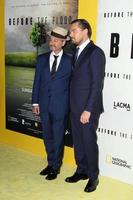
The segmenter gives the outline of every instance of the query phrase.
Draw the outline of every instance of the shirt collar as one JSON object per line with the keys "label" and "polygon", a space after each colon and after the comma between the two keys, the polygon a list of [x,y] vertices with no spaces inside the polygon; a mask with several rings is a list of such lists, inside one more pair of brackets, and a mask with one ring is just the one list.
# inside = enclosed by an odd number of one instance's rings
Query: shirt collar
{"label": "shirt collar", "polygon": [[63,53],[63,50],[62,50],[57,54],[56,54],[52,51],[51,53],[54,57],[54,55],[57,56],[61,57]]}
{"label": "shirt collar", "polygon": [[89,38],[84,42],[79,46],[78,45],[77,48],[79,47],[80,51],[80,52],[89,44],[90,40]]}

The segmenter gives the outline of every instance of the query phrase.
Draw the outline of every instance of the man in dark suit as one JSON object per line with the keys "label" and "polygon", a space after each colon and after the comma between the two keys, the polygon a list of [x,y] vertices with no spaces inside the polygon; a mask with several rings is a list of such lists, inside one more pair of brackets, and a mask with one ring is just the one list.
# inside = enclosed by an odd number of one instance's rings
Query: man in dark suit
{"label": "man in dark suit", "polygon": [[42,55],[38,56],[37,61],[37,67],[36,69],[32,95],[33,113],[40,114],[41,118],[42,125],[43,131],[43,137],[46,151],[47,155],[48,166],[41,171],[39,175],[46,175],[46,180],[52,180],[56,178],[60,170],[62,162],[64,142],[65,128],[68,113],[69,109],[69,88],[71,72],[71,57],[63,52],[63,47],[68,39],[67,35],[68,31],[61,27],[56,27],[50,34],[50,39],[49,44],[51,51]]}
{"label": "man in dark suit", "polygon": [[103,111],[102,91],[103,87],[104,76],[105,68],[105,56],[103,51],[90,40],[92,32],[90,24],[84,19],[78,19],[73,21],[70,25],[70,36],[73,42],[77,47],[74,59],[73,67],[73,71],[71,83],[70,88],[70,101],[71,113],[72,131],[74,146],[75,158],[77,166],[77,169],[73,176],[66,178],[66,182],[73,183],[82,180],[89,179],[84,191],[87,192],[91,192],[95,190],[99,182],[98,177],[99,173],[98,160],[98,150],[96,130],[98,126],[98,123],[100,115]]}

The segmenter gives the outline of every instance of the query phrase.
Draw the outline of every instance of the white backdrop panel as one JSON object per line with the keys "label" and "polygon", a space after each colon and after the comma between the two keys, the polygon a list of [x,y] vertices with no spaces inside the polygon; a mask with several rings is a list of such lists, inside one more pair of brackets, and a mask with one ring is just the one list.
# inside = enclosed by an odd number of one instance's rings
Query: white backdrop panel
{"label": "white backdrop panel", "polygon": [[[101,174],[132,184],[133,184],[133,154],[132,156],[133,148],[133,84],[133,57],[132,52],[133,46],[132,42],[133,28],[133,0],[119,0],[121,1],[112,0],[108,1],[104,0],[99,0],[98,11],[97,43],[104,51],[106,56],[107,65],[106,63],[105,81],[103,95],[104,93],[104,104],[105,112],[101,116],[98,131],[98,140],[100,152],[100,166]],[[112,44],[111,41],[111,36],[115,36],[112,39]],[[110,52],[111,48],[113,49],[112,54]]]}

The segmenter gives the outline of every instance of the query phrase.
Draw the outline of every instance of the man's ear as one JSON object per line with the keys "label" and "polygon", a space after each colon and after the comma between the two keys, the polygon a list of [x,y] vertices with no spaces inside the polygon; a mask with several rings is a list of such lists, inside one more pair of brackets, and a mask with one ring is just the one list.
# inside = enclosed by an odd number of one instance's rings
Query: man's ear
{"label": "man's ear", "polygon": [[87,28],[85,29],[84,30],[85,35],[88,35],[88,29]]}
{"label": "man's ear", "polygon": [[63,40],[63,48],[65,46],[66,42],[66,40]]}

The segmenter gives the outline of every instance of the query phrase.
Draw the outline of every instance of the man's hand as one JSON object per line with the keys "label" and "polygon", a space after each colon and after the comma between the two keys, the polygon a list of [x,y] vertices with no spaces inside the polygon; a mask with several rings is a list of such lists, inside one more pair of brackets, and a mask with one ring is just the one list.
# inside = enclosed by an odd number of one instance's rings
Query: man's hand
{"label": "man's hand", "polygon": [[36,105],[32,107],[32,112],[38,115],[40,114],[40,112],[39,105]]}
{"label": "man's hand", "polygon": [[80,122],[84,124],[89,123],[90,115],[91,117],[91,112],[85,111],[81,114],[80,118]]}

